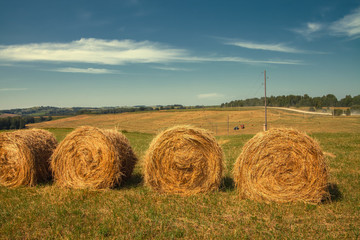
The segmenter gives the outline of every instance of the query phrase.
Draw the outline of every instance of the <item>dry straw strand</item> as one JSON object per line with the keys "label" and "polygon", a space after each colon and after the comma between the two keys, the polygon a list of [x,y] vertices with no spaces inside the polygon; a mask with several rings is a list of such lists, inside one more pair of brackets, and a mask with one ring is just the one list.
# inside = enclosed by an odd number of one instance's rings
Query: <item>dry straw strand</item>
{"label": "dry straw strand", "polygon": [[105,130],[93,127],[84,126],[76,129],[65,137],[65,138],[59,145],[52,156],[51,165],[56,185],[63,187],[76,188],[102,189],[107,188],[112,188],[120,185],[125,180],[129,178],[137,161],[137,158],[133,151],[127,138],[119,132],[114,130]]}
{"label": "dry straw strand", "polygon": [[223,154],[222,150],[211,133],[206,130],[189,126],[175,126],[158,134],[153,140],[145,156],[144,171],[145,184],[154,190],[163,193],[172,193],[184,195],[190,195],[202,192],[206,192],[218,189],[221,181],[223,170]]}
{"label": "dry straw strand", "polygon": [[8,187],[29,186],[33,186],[40,182],[44,182],[51,179],[50,163],[49,161],[50,157],[57,145],[57,141],[52,133],[41,129],[31,129],[27,130],[19,130],[12,132],[0,133],[0,185]]}
{"label": "dry straw strand", "polygon": [[257,201],[286,203],[287,202],[304,202],[314,204],[320,203],[325,198],[329,196],[327,191],[328,177],[328,173],[324,156],[319,144],[313,139],[304,133],[293,129],[279,128],[259,133],[246,143],[234,166],[234,180],[241,198],[249,198]]}

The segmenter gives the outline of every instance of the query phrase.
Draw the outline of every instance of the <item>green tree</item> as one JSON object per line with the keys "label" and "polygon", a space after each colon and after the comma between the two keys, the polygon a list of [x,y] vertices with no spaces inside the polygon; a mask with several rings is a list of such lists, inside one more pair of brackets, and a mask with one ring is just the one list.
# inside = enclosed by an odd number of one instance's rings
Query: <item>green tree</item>
{"label": "green tree", "polygon": [[19,124],[18,128],[21,129],[25,128],[26,122],[25,124],[25,119],[21,117],[19,120]]}
{"label": "green tree", "polygon": [[10,118],[8,117],[3,117],[5,118],[0,118],[0,129],[9,129],[10,125]]}
{"label": "green tree", "polygon": [[336,116],[341,116],[343,114],[343,110],[341,109],[334,109],[333,111],[333,115]]}
{"label": "green tree", "polygon": [[331,94],[329,94],[327,95],[322,97],[323,106],[326,107],[333,107],[337,106],[338,101],[335,95]]}
{"label": "green tree", "polygon": [[301,96],[301,100],[300,100],[298,105],[300,106],[304,106],[308,107],[312,106],[312,102],[310,97],[306,94],[302,97]]}
{"label": "green tree", "polygon": [[345,98],[344,98],[339,101],[339,105],[342,107],[350,107],[352,105],[353,97],[352,99],[351,95],[346,95]]}
{"label": "green tree", "polygon": [[323,104],[322,98],[318,97],[314,97],[316,98],[313,98],[313,106],[317,109],[318,109],[322,108]]}
{"label": "green tree", "polygon": [[354,96],[352,100],[352,106],[356,105],[360,105],[360,95],[356,95],[358,96]]}
{"label": "green tree", "polygon": [[19,126],[17,118],[13,117],[12,117],[10,121],[10,125],[9,129],[18,129],[18,124]]}

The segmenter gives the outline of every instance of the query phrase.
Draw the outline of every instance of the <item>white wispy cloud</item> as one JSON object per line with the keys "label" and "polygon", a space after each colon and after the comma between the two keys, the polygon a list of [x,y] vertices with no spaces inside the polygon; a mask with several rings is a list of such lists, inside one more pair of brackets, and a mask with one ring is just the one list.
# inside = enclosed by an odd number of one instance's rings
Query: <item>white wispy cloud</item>
{"label": "white wispy cloud", "polygon": [[28,44],[20,45],[0,46],[0,59],[10,61],[41,61],[64,62],[75,62],[99,64],[119,65],[129,63],[159,63],[173,61],[181,57],[187,56],[185,50],[168,48],[159,44],[150,42],[149,41],[137,42],[130,40],[107,40],[90,38],[88,39],[82,39],[68,43],[48,43]]}
{"label": "white wispy cloud", "polygon": [[320,30],[321,30],[322,26],[320,23],[307,23],[307,31],[311,33],[316,32]]}
{"label": "white wispy cloud", "polygon": [[27,88],[0,88],[0,91],[23,91],[27,90]]}
{"label": "white wispy cloud", "polygon": [[324,24],[316,22],[309,22],[305,24],[304,25],[304,26],[300,28],[294,29],[291,30],[301,35],[307,39],[308,40],[312,40],[318,32],[322,31],[325,27]]}
{"label": "white wispy cloud", "polygon": [[283,59],[279,59],[259,60],[255,60],[238,57],[214,57],[210,58],[193,58],[193,61],[200,61],[205,62],[209,61],[214,62],[234,62],[250,64],[272,64],[291,65],[301,65],[304,63],[303,62],[299,60]]}
{"label": "white wispy cloud", "polygon": [[341,19],[332,23],[329,28],[332,34],[337,35],[346,36],[355,38],[359,38],[360,36],[360,8],[356,8],[352,13],[345,16]]}
{"label": "white wispy cloud", "polygon": [[165,45],[148,41],[137,42],[132,40],[107,40],[90,38],[88,39],[83,38],[79,40],[66,43],[40,43],[17,45],[0,45],[0,61],[5,62],[25,62],[29,61],[50,62],[57,63],[61,62],[82,63],[112,65],[118,65],[140,63],[148,63],[165,64],[171,62],[235,62],[251,64],[300,64],[295,60],[282,60],[278,61],[266,60],[256,60],[237,57],[200,57],[191,55],[187,50],[174,48],[169,47]]}
{"label": "white wispy cloud", "polygon": [[303,53],[304,51],[289,47],[282,43],[270,44],[263,44],[251,42],[243,41],[234,41],[230,42],[227,42],[226,44],[240,47],[244,48],[260,50],[273,51],[289,53]]}
{"label": "white wispy cloud", "polygon": [[169,71],[191,71],[190,69],[182,68],[173,67],[159,66],[156,66],[154,67],[151,68],[162,70]]}
{"label": "white wispy cloud", "polygon": [[0,66],[9,67],[15,66],[12,64],[14,63],[0,63]]}
{"label": "white wispy cloud", "polygon": [[308,40],[312,40],[316,37],[324,34],[336,36],[344,36],[349,37],[355,39],[360,37],[360,7],[349,14],[338,20],[331,23],[323,23],[309,22],[305,24],[302,28],[293,29],[291,30],[305,37]]}
{"label": "white wispy cloud", "polygon": [[204,99],[215,98],[219,98],[223,97],[223,95],[218,93],[206,93],[202,94],[198,94],[197,97],[200,99]]}
{"label": "white wispy cloud", "polygon": [[69,67],[67,68],[61,68],[55,69],[52,71],[62,72],[79,73],[96,74],[112,74],[121,73],[118,71],[106,69],[92,68],[75,68]]}

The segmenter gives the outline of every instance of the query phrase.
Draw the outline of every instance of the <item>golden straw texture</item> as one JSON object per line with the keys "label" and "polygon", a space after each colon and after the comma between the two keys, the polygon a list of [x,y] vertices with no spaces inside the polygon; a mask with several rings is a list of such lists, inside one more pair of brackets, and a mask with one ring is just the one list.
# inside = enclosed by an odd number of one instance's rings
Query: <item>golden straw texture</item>
{"label": "golden straw texture", "polygon": [[189,126],[176,126],[160,133],[151,143],[145,157],[144,176],[146,185],[159,192],[168,193],[172,193],[184,195],[189,195],[218,189],[221,181],[223,169],[223,152],[213,136],[206,130]]}
{"label": "golden straw texture", "polygon": [[8,187],[29,186],[33,186],[40,182],[43,182],[51,179],[51,175],[49,159],[55,148],[56,148],[57,142],[53,134],[47,131],[39,129],[33,129],[29,130],[20,130],[12,132],[0,133],[0,185]]}
{"label": "golden straw texture", "polygon": [[52,156],[51,165],[56,185],[63,187],[78,188],[86,188],[95,189],[112,188],[121,184],[121,182],[130,177],[137,159],[126,137],[120,133],[114,130],[104,130],[93,127],[84,126],[78,128],[66,136],[64,140],[59,145]]}
{"label": "golden straw texture", "polygon": [[237,159],[234,168],[234,180],[241,198],[249,198],[257,201],[272,202],[294,202],[298,201],[316,204],[321,202],[326,197],[328,197],[327,186],[328,175],[325,161],[323,153],[318,143],[314,140],[305,134],[293,129],[272,129],[268,131],[259,133],[247,142],[243,148],[242,152]]}

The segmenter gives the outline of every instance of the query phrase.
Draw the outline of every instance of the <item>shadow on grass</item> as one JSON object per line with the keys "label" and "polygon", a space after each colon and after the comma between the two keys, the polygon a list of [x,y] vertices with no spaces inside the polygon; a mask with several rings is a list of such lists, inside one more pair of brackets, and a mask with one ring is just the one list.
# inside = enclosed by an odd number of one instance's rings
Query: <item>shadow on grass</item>
{"label": "shadow on grass", "polygon": [[342,200],[343,196],[338,187],[337,184],[331,183],[329,183],[327,187],[327,189],[329,193],[330,196],[322,201],[324,202],[322,203],[329,203],[338,201]]}
{"label": "shadow on grass", "polygon": [[117,188],[130,189],[135,188],[142,184],[143,180],[143,176],[140,174],[133,174],[130,178],[121,184],[122,185]]}
{"label": "shadow on grass", "polygon": [[337,184],[331,183],[329,183],[328,186],[328,190],[330,194],[330,200],[333,201],[338,201],[342,200],[343,196],[338,187]]}
{"label": "shadow on grass", "polygon": [[49,181],[44,181],[37,183],[37,186],[46,187],[52,186],[56,184],[55,183],[53,180],[47,180]]}
{"label": "shadow on grass", "polygon": [[234,180],[230,177],[229,178],[228,176],[223,178],[221,183],[220,186],[220,191],[225,192],[229,191],[233,191],[235,188]]}

